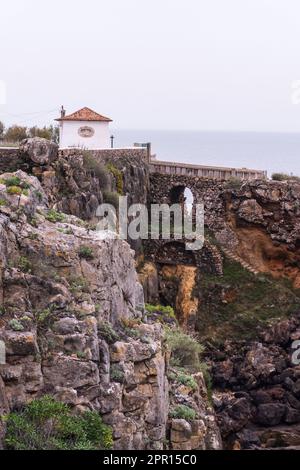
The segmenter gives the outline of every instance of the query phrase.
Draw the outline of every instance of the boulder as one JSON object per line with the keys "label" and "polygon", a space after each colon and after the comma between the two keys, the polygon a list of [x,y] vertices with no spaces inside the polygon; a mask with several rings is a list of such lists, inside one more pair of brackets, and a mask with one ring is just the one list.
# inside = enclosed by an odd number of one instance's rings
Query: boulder
{"label": "boulder", "polygon": [[41,165],[48,165],[52,163],[57,160],[58,156],[58,145],[55,143],[43,138],[35,137],[23,140],[20,145],[20,151],[29,159],[36,164]]}
{"label": "boulder", "polygon": [[286,410],[286,405],[279,403],[269,403],[265,404],[258,405],[256,420],[259,424],[267,426],[274,426],[279,424],[283,420]]}

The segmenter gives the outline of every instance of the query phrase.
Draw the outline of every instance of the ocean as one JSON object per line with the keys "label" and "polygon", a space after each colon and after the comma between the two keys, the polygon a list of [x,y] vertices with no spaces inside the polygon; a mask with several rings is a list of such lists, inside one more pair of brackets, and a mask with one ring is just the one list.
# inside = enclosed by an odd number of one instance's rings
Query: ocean
{"label": "ocean", "polygon": [[112,131],[115,138],[114,147],[132,146],[133,142],[152,142],[152,153],[156,154],[157,159],[198,164],[233,167],[245,167],[262,170],[267,170],[269,178],[275,172],[282,172],[300,176],[300,133],[271,133],[249,132],[218,132],[184,131],[142,130],[120,130],[116,129]]}

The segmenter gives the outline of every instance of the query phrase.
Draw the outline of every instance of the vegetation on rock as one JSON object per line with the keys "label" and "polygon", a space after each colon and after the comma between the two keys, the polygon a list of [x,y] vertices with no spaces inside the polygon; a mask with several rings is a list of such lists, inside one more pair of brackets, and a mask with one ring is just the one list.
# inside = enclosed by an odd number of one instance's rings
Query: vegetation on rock
{"label": "vegetation on rock", "polygon": [[300,181],[300,179],[298,176],[285,174],[286,173],[273,173],[272,176],[272,180],[277,181]]}
{"label": "vegetation on rock", "polygon": [[105,191],[104,190],[103,195],[104,203],[112,205],[115,209],[118,209],[119,207],[119,195],[117,192]]}
{"label": "vegetation on rock", "polygon": [[123,195],[124,192],[123,187],[123,179],[122,172],[111,163],[110,163],[106,165],[107,170],[115,177],[116,183],[117,192],[119,195]]}
{"label": "vegetation on rock", "polygon": [[147,318],[155,320],[157,320],[161,323],[166,324],[177,324],[177,321],[176,316],[174,310],[171,306],[167,306],[157,305],[146,304],[145,306]]}
{"label": "vegetation on rock", "polygon": [[83,158],[83,163],[85,168],[93,173],[98,179],[102,190],[105,190],[108,186],[109,181],[108,172],[105,166],[94,157],[93,156],[91,152],[86,150],[82,152]]}
{"label": "vegetation on rock", "polygon": [[94,258],[94,256],[92,248],[85,246],[81,246],[79,250],[79,257],[88,260],[90,260]]}
{"label": "vegetation on rock", "polygon": [[255,339],[259,328],[270,325],[279,318],[287,317],[300,308],[300,289],[294,289],[288,279],[275,279],[267,275],[255,275],[245,269],[237,262],[225,259],[223,267],[223,276],[216,276],[208,274],[203,275],[198,286],[201,297],[201,301],[197,319],[197,329],[204,341],[217,344],[227,339]]}
{"label": "vegetation on rock", "polygon": [[170,350],[171,354],[171,364],[175,366],[188,368],[194,371],[197,371],[201,369],[201,362],[200,358],[204,350],[203,346],[194,338],[179,328],[165,328],[165,334],[166,342]]}
{"label": "vegetation on rock", "polygon": [[101,336],[110,344],[112,344],[119,340],[120,338],[119,334],[116,332],[110,323],[105,321],[100,321],[98,327],[98,331],[100,335]]}
{"label": "vegetation on rock", "polygon": [[54,209],[50,209],[45,216],[45,218],[49,221],[54,223],[59,222],[64,222],[65,220],[65,216],[63,213],[59,212]]}
{"label": "vegetation on rock", "polygon": [[24,331],[24,327],[20,321],[16,319],[13,319],[9,321],[9,325],[12,330],[20,332],[20,331]]}
{"label": "vegetation on rock", "polygon": [[16,186],[10,186],[8,187],[7,188],[7,193],[11,195],[21,195],[22,193],[22,189],[20,187]]}
{"label": "vegetation on rock", "polygon": [[188,421],[196,419],[196,414],[195,410],[188,406],[184,405],[177,405],[174,409],[170,411],[169,416],[174,419],[184,419]]}
{"label": "vegetation on rock", "polygon": [[7,449],[14,450],[89,450],[108,449],[112,448],[113,441],[111,428],[103,423],[101,418],[97,412],[92,411],[88,411],[79,416],[72,414],[71,409],[66,405],[57,401],[52,397],[46,395],[39,399],[34,400],[18,412],[12,412],[6,418],[7,429],[5,439],[5,445]]}
{"label": "vegetation on rock", "polygon": [[227,189],[235,190],[239,190],[240,189],[242,184],[242,180],[240,178],[234,177],[230,177],[226,182],[224,186]]}

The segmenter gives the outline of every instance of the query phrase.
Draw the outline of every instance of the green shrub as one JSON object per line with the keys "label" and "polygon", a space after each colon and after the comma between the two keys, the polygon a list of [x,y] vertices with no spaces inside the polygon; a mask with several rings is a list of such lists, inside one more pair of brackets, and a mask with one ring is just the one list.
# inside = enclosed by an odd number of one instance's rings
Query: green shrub
{"label": "green shrub", "polygon": [[49,325],[50,318],[51,316],[51,312],[52,312],[50,308],[48,308],[36,314],[36,320],[39,326],[43,327]]}
{"label": "green shrub", "polygon": [[117,209],[119,208],[119,194],[116,192],[104,191],[103,196],[104,202],[111,205]]}
{"label": "green shrub", "polygon": [[94,174],[98,179],[100,183],[101,189],[104,189],[108,187],[109,180],[108,175],[107,169],[105,167],[101,162],[97,161],[89,151],[83,151],[83,163],[85,168],[90,171],[94,173]]}
{"label": "green shrub", "polygon": [[86,353],[82,351],[77,351],[76,355],[78,359],[86,359]]}
{"label": "green shrub", "polygon": [[140,339],[144,338],[144,336],[142,332],[134,328],[130,328],[130,327],[123,326],[123,331],[126,336],[135,339]]}
{"label": "green shrub", "polygon": [[22,272],[26,273],[30,273],[31,271],[31,264],[27,257],[23,256],[21,256],[18,261],[18,267]]}
{"label": "green shrub", "polygon": [[198,389],[197,384],[194,378],[190,375],[188,375],[182,372],[179,372],[175,380],[180,383],[190,388],[194,391]]}
{"label": "green shrub", "polygon": [[16,186],[11,186],[7,187],[7,190],[6,190],[8,194],[13,195],[21,195],[22,193],[22,189],[20,187]]}
{"label": "green shrub", "polygon": [[148,313],[159,313],[166,316],[176,319],[176,314],[175,316],[174,310],[171,306],[153,305],[149,304],[145,304],[145,308]]}
{"label": "green shrub", "polygon": [[110,162],[106,167],[109,172],[113,175],[116,181],[116,185],[117,191],[119,195],[123,195],[124,192],[123,187],[123,179],[122,172],[112,164]]}
{"label": "green shrub", "polygon": [[88,293],[90,292],[89,285],[85,278],[81,277],[71,277],[70,282],[70,291],[73,293],[77,293],[81,292]]}
{"label": "green shrub", "polygon": [[165,332],[165,336],[167,344],[171,352],[171,364],[181,367],[188,367],[193,370],[200,370],[201,364],[200,357],[204,349],[202,345],[195,339],[191,336],[183,332],[181,329],[177,328],[176,329],[166,328]]}
{"label": "green shrub", "polygon": [[110,378],[111,380],[119,383],[123,383],[124,381],[125,375],[123,369],[117,364],[112,364],[110,370]]}
{"label": "green shrub", "polygon": [[32,232],[28,234],[28,238],[31,240],[33,240],[33,241],[38,239],[39,237],[38,233],[37,233]]}
{"label": "green shrub", "polygon": [[286,173],[273,173],[272,176],[272,180],[277,181],[295,181],[299,182],[300,180],[299,176],[284,174]]}
{"label": "green shrub", "polygon": [[234,177],[230,177],[226,182],[224,186],[226,189],[239,190],[242,184],[242,180],[240,178]]}
{"label": "green shrub", "polygon": [[93,259],[94,257],[92,248],[85,246],[81,246],[79,250],[79,257],[82,258],[89,260]]}
{"label": "green shrub", "polygon": [[86,412],[79,416],[72,415],[70,408],[66,405],[57,401],[53,397],[47,396],[34,400],[29,404],[24,407],[22,411],[10,413],[6,418],[7,424],[7,429],[4,442],[7,449],[12,450],[88,450],[111,449],[113,442],[111,428],[103,423],[101,418],[98,413],[90,411]]}
{"label": "green shrub", "polygon": [[272,176],[272,180],[279,181],[285,181],[290,179],[290,176],[286,174],[282,173],[273,173]]}
{"label": "green shrub", "polygon": [[42,202],[43,196],[41,192],[37,190],[35,190],[34,193],[39,202]]}
{"label": "green shrub", "polygon": [[171,306],[153,305],[149,304],[145,304],[145,308],[147,312],[151,313],[160,312],[164,314],[166,314],[170,316],[175,317],[174,310]]}
{"label": "green shrub", "polygon": [[64,214],[53,209],[50,209],[46,215],[45,214],[45,218],[49,221],[54,223],[59,222],[64,222],[65,220],[65,216]]}
{"label": "green shrub", "polygon": [[21,180],[20,178],[16,176],[11,176],[13,177],[10,177],[5,180],[4,179],[4,183],[7,187],[20,186],[21,182]]}
{"label": "green shrub", "polygon": [[99,323],[98,327],[98,331],[100,335],[101,336],[110,344],[114,343],[120,339],[120,337],[116,331],[115,331],[110,323],[105,321],[103,321]]}
{"label": "green shrub", "polygon": [[29,224],[36,228],[37,228],[39,224],[38,220],[36,216],[28,216],[28,220]]}
{"label": "green shrub", "polygon": [[200,370],[202,371],[203,375],[203,376],[207,390],[207,394],[209,403],[212,405],[213,405],[213,400],[212,393],[213,395],[212,384],[212,380],[207,364],[203,363],[202,364]]}
{"label": "green shrub", "polygon": [[196,419],[196,414],[195,410],[188,406],[184,405],[178,405],[172,410],[171,410],[169,415],[171,418],[178,419],[184,419],[188,421]]}
{"label": "green shrub", "polygon": [[7,205],[7,201],[4,199],[0,199],[0,207],[5,206]]}
{"label": "green shrub", "polygon": [[12,330],[17,331],[24,331],[24,327],[20,322],[20,321],[16,319],[13,319],[9,321],[9,325]]}

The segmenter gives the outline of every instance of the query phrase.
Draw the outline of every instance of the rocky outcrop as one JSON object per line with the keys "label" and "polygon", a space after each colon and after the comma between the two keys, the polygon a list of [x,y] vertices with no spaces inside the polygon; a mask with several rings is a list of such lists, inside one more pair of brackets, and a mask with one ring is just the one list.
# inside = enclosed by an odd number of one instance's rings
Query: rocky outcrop
{"label": "rocky outcrop", "polygon": [[27,158],[36,164],[41,165],[49,165],[53,163],[57,160],[58,156],[58,145],[55,143],[43,138],[35,137],[23,140],[20,145],[20,152],[24,154],[25,158]]}
{"label": "rocky outcrop", "polygon": [[[136,149],[122,149],[124,150],[119,150],[117,154],[110,150],[95,152],[93,154],[98,161],[103,162],[111,168],[115,168],[121,172],[123,184],[123,195],[128,196],[128,205],[137,204],[147,204],[148,200],[150,186],[149,175],[149,168],[145,161],[136,154]],[[117,189],[116,180],[115,182],[115,189]]]}
{"label": "rocky outcrop", "polygon": [[217,412],[221,433],[229,448],[239,447],[246,449],[260,447],[274,448],[300,446],[300,439],[296,437],[300,421],[300,368],[296,350],[292,348],[293,342],[300,339],[300,316],[296,315],[289,319],[279,322],[265,331],[261,332],[259,341],[238,343],[227,342],[222,351],[212,354],[213,360],[212,374],[215,388],[214,401]]}
{"label": "rocky outcrop", "polygon": [[[113,192],[118,192],[122,195],[128,197],[128,206],[135,203],[147,204],[149,191],[149,169],[143,158],[144,149],[105,150],[92,152],[80,149],[69,149],[59,150],[57,144],[41,138],[36,137],[22,141],[19,148],[11,149],[1,149],[0,168],[1,173],[22,170],[37,177],[41,183],[49,201],[50,206],[65,213],[74,215],[93,224],[97,208],[103,201],[103,195],[104,191]],[[141,241],[132,241],[132,247],[138,252],[141,248]]]}
{"label": "rocky outcrop", "polygon": [[[102,232],[94,231],[79,218],[56,211],[49,200],[44,175],[39,179],[20,171],[1,175],[0,194],[0,245],[1,249],[0,310],[0,338],[6,345],[6,364],[0,366],[0,414],[19,409],[28,401],[47,393],[70,405],[76,414],[89,409],[98,411],[106,423],[112,426],[115,449],[161,449],[175,446],[174,431],[180,425],[169,420],[170,403],[181,397],[168,379],[168,356],[161,324],[145,317],[141,287],[137,280],[133,252],[125,241],[111,238]],[[191,399],[197,414],[184,425],[192,429],[184,440],[189,449],[221,447],[213,413],[208,404],[203,382],[199,379],[203,392],[185,392]],[[169,431],[172,427],[173,442],[169,441]],[[0,431],[2,438],[5,431],[2,421]]]}
{"label": "rocky outcrop", "polygon": [[[222,450],[222,441],[215,417],[214,411],[208,395],[206,384],[202,372],[195,373],[190,376],[190,381],[183,383],[180,379],[180,374],[183,375],[178,370],[170,368],[168,377],[171,385],[170,402],[171,416],[168,425],[170,440],[170,448],[173,450],[191,450],[195,449],[202,450]],[[194,419],[190,420],[186,419],[183,414],[181,417],[177,410],[184,410],[183,406],[195,413]]]}

